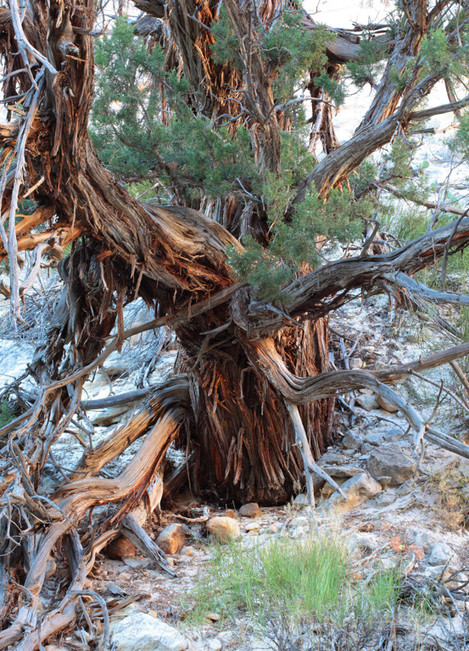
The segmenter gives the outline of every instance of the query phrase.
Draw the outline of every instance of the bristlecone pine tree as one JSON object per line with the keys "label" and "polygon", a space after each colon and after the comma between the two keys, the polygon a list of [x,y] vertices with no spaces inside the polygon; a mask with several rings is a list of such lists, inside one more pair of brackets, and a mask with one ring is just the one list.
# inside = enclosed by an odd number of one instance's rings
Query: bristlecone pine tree
{"label": "bristlecone pine tree", "polygon": [[[33,649],[76,620],[76,603],[96,554],[118,535],[126,535],[170,572],[142,527],[157,498],[159,476],[168,446],[174,441],[187,452],[186,472],[193,491],[217,500],[274,504],[286,501],[304,476],[312,499],[311,474],[315,460],[334,438],[334,400],[337,395],[359,388],[369,388],[400,408],[414,430],[417,448],[425,436],[461,454],[468,454],[462,443],[426,429],[418,413],[388,385],[415,369],[435,366],[469,353],[466,343],[406,366],[376,370],[329,370],[327,315],[361,292],[388,292],[410,304],[413,296],[438,303],[469,304],[466,296],[428,288],[411,275],[441,259],[443,283],[449,256],[469,244],[469,219],[464,211],[450,206],[416,240],[388,247],[379,232],[380,188],[431,208],[405,163],[413,146],[409,131],[422,131],[424,120],[440,113],[455,113],[460,122],[460,145],[467,148],[469,127],[464,111],[469,97],[458,97],[467,79],[469,9],[466,2],[411,0],[400,1],[386,23],[336,31],[317,25],[298,3],[275,0],[134,0],[142,15],[131,24],[122,18],[101,35],[102,15],[94,0],[11,0],[0,7],[0,46],[3,59],[3,102],[8,114],[0,128],[2,210],[0,260],[9,261],[11,321],[21,321],[22,296],[30,283],[19,284],[18,252],[37,250],[38,269],[42,254],[72,247],[59,266],[64,286],[45,348],[38,350],[29,370],[37,385],[35,396],[24,397],[23,412],[1,430],[0,467],[0,648]],[[132,334],[165,325],[174,330],[183,355],[178,374],[151,393],[145,408],[97,448],[88,450],[71,479],[46,496],[37,493],[51,447],[81,412],[82,388],[87,376]],[[333,130],[334,111],[343,98],[345,77],[376,90],[368,110],[350,140],[340,144]],[[156,310],[154,322],[124,331],[123,308],[139,297]],[[115,479],[105,478],[100,471],[138,437],[144,441],[129,466]],[[44,606],[41,591],[51,553],[66,566],[53,599]],[[334,242],[357,241],[366,233],[359,253],[326,263],[324,254]],[[448,103],[430,108],[421,105],[439,81],[447,86]],[[126,182],[151,191],[159,201],[138,202],[126,188]],[[377,172],[368,160],[372,154],[389,143],[392,152]],[[95,41],[98,49],[97,97],[94,109]]]}

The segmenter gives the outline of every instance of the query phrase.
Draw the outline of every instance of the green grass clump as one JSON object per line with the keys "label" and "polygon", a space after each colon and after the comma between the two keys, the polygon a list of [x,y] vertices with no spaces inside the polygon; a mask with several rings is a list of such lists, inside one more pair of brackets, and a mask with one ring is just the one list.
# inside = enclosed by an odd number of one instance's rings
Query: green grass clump
{"label": "green grass clump", "polygon": [[379,570],[369,580],[357,582],[357,578],[351,569],[351,560],[348,550],[337,537],[311,537],[300,542],[289,539],[276,539],[272,543],[247,549],[239,543],[214,548],[209,568],[205,576],[201,577],[194,591],[186,599],[187,621],[191,624],[199,625],[210,612],[218,613],[221,619],[236,621],[240,617],[247,618],[254,630],[271,635],[273,629],[293,632],[306,631],[308,635],[319,627],[323,630],[353,629],[374,636],[377,616],[381,626],[390,620],[399,596],[400,576],[397,570]]}

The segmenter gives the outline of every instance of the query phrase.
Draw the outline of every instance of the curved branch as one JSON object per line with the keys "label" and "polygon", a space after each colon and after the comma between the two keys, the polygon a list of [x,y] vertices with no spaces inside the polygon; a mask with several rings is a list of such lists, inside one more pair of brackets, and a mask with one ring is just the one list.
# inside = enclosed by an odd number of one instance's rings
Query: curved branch
{"label": "curved branch", "polygon": [[290,402],[294,404],[301,404],[311,401],[339,395],[357,389],[370,389],[398,408],[415,431],[414,443],[418,446],[425,432],[424,423],[414,408],[406,403],[398,393],[378,380],[366,371],[336,371],[323,373],[315,377],[299,377],[290,372],[276,350],[272,338],[257,342],[252,346],[255,356],[253,363],[261,367],[266,376],[276,389]]}
{"label": "curved branch", "polygon": [[181,421],[185,411],[173,408],[168,410],[154,425],[138,452],[122,473],[116,479],[89,478],[76,481],[62,487],[54,497],[60,519],[49,526],[48,530],[43,536],[26,577],[24,587],[30,596],[30,601],[20,607],[15,622],[7,629],[0,633],[0,649],[3,649],[21,639],[24,628],[30,624],[36,627],[39,596],[45,577],[47,561],[56,543],[75,526],[79,523],[85,514],[92,506],[108,502],[114,502],[130,496],[132,501],[138,498],[147,487],[163,458],[168,446],[178,433]]}
{"label": "curved branch", "polygon": [[71,478],[76,479],[96,475],[104,466],[121,453],[131,444],[135,441],[156,421],[163,410],[173,408],[177,405],[185,408],[189,402],[189,387],[186,376],[180,375],[173,377],[162,385],[152,389],[153,396],[149,403],[148,407],[135,416],[122,427],[118,427],[109,438],[102,442],[99,446],[84,454]]}

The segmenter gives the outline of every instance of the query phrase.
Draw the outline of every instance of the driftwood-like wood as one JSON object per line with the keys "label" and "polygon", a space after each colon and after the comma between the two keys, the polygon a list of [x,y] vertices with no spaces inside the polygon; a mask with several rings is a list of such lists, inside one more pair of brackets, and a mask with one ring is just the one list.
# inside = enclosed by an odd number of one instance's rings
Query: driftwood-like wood
{"label": "driftwood-like wood", "polygon": [[155,564],[161,568],[173,577],[178,576],[166,560],[164,553],[145,531],[137,521],[135,517],[131,514],[127,514],[122,519],[120,526],[120,530],[123,534],[128,539],[144,554]]}
{"label": "driftwood-like wood", "polygon": [[[51,552],[58,540],[79,525],[84,515],[95,505],[127,499],[127,511],[137,504],[140,497],[146,489],[164,457],[165,451],[178,432],[181,412],[173,409],[168,411],[151,429],[137,454],[120,476],[115,479],[106,479],[94,477],[77,480],[61,487],[54,497],[55,506],[49,514],[49,518],[52,522],[47,532],[37,539],[38,547],[33,557],[29,559],[31,564],[24,583],[24,588],[30,594],[29,602],[20,608],[13,624],[6,630],[0,633],[0,650],[19,641],[29,626],[37,628],[39,594],[44,581],[47,561]],[[106,518],[106,526],[112,525],[114,518]],[[37,647],[29,647],[26,637],[23,643],[25,649]],[[48,628],[41,628],[47,635]],[[36,630],[36,645],[38,639]]]}

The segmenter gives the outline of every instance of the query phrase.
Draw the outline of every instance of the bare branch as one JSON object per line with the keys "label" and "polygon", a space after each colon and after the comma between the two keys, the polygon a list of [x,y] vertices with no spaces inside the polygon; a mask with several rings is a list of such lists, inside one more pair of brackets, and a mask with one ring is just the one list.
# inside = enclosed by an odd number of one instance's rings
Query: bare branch
{"label": "bare branch", "polygon": [[438,304],[469,305],[469,296],[465,295],[433,290],[422,283],[408,276],[401,272],[393,273],[383,274],[382,278],[399,287],[406,290],[412,295],[416,295],[421,297],[428,301]]}
{"label": "bare branch", "polygon": [[469,105],[469,95],[458,101],[452,102],[427,109],[419,111],[414,111],[409,114],[408,119],[411,120],[416,120],[427,119],[434,116],[446,113],[452,112],[456,112],[465,107]]}
{"label": "bare branch", "polygon": [[272,339],[266,339],[253,344],[253,362],[260,366],[268,379],[282,394],[290,403],[299,404],[332,396],[336,396],[357,389],[370,389],[398,408],[415,431],[414,443],[416,447],[420,444],[425,432],[424,423],[414,408],[405,402],[399,394],[378,380],[372,374],[365,371],[335,371],[323,373],[315,377],[299,377],[290,372],[276,350]]}
{"label": "bare branch", "polygon": [[312,475],[314,472],[327,482],[346,499],[346,495],[341,488],[331,476],[315,463],[308,440],[308,438],[296,404],[287,402],[287,407],[293,422],[297,444],[301,452],[304,464],[308,498],[310,505],[313,509],[315,505],[314,496],[314,487]]}
{"label": "bare branch", "polygon": [[373,184],[374,187],[380,188],[390,193],[396,197],[416,204],[431,210],[436,210],[439,212],[443,212],[458,215],[464,215],[466,212],[450,205],[439,205],[438,203],[422,200],[417,197],[408,197],[396,187],[389,183],[380,183],[379,181]]}
{"label": "bare branch", "polygon": [[10,203],[8,242],[8,252],[10,263],[10,288],[11,292],[10,305],[10,311],[14,322],[23,320],[21,316],[19,280],[18,275],[18,265],[17,261],[18,247],[16,237],[16,214],[18,205],[20,188],[24,181],[23,177],[25,162],[25,153],[26,145],[30,130],[35,116],[40,95],[44,82],[42,73],[36,90],[33,94],[25,122],[20,128],[20,133],[16,148],[16,169]]}
{"label": "bare branch", "polygon": [[35,48],[31,44],[26,37],[24,33],[17,0],[9,0],[11,15],[19,51],[21,55],[25,65],[28,70],[30,69],[30,63],[27,51],[50,72],[54,77],[58,72],[48,59]]}

